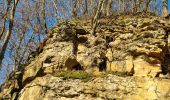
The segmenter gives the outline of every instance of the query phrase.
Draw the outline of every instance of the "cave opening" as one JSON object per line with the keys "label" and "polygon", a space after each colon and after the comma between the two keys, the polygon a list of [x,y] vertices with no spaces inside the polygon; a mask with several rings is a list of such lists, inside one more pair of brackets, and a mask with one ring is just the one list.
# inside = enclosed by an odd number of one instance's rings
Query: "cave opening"
{"label": "cave opening", "polygon": [[68,58],[65,63],[65,65],[68,71],[69,70],[83,70],[83,66],[81,66],[81,65],[76,59]]}

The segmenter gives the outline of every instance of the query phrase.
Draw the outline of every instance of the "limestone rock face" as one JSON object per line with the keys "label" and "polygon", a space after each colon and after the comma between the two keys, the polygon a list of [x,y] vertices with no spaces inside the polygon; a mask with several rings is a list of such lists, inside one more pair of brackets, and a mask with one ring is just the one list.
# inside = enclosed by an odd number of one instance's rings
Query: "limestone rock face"
{"label": "limestone rock face", "polygon": [[107,49],[107,53],[106,54],[108,58],[107,66],[108,70],[122,72],[131,72],[133,69],[135,77],[136,76],[150,76],[155,77],[159,71],[160,73],[161,71],[161,66],[164,60],[165,60],[165,55],[164,57],[167,47],[167,43],[168,39],[166,35],[166,30],[162,27],[163,23],[167,23],[157,18],[140,18],[136,19],[135,17],[131,18],[127,18],[119,17],[118,19],[113,22],[116,24],[116,28],[109,33],[113,37],[113,41],[109,43],[110,49]]}
{"label": "limestone rock face", "polygon": [[[8,80],[4,86],[3,84],[0,96],[0,100],[8,99],[29,100],[93,100],[112,100],[116,99],[127,100],[156,100],[170,100],[170,81],[168,80],[170,71],[170,38],[169,34],[170,26],[170,20],[165,21],[159,17],[153,16],[147,17],[138,15],[138,16],[123,15],[118,17],[116,19],[110,19],[109,23],[105,24],[100,23],[96,30],[96,37],[89,33],[92,31],[90,21],[67,21],[54,26],[48,34],[44,46],[38,54],[30,55],[30,61],[23,71],[22,76],[15,81]],[[112,72],[125,73],[133,77],[120,77],[110,74],[103,78],[94,78],[88,82],[84,82],[81,80],[75,79],[77,80],[70,79],[66,80],[50,75],[59,71],[64,71],[66,70],[83,70],[95,76],[100,76],[101,73],[106,72]],[[159,80],[160,77],[163,80]],[[101,20],[106,20],[104,19],[98,19]]]}
{"label": "limestone rock face", "polygon": [[40,70],[42,66],[42,61],[34,61],[36,62],[31,62],[33,63],[29,65],[31,66],[26,67],[29,68],[25,70],[23,76],[23,81],[27,80],[31,79],[30,80],[34,78],[35,78],[35,77],[38,73]]}
{"label": "limestone rock face", "polygon": [[[83,23],[85,22],[68,22],[64,24],[60,24],[55,26],[51,31],[50,36],[47,41],[45,47],[43,47],[43,52],[39,55],[27,66],[23,76],[23,81],[33,78],[37,75],[39,70],[43,70],[43,73],[52,73],[59,70],[75,70],[79,69],[88,70],[94,67],[94,68],[98,67],[99,71],[104,70],[108,71],[123,72],[131,73],[135,76],[149,76],[154,77],[161,72],[161,68],[162,64],[166,57],[165,56],[169,45],[167,41],[169,40],[166,31],[167,26],[168,27],[169,23],[164,21],[157,17],[143,18],[139,18],[128,16],[120,16],[109,25],[100,25],[101,28],[96,30],[98,36],[96,37],[90,34],[91,28],[86,26],[90,26],[89,22]],[[106,66],[101,66],[100,62],[106,59]]]}
{"label": "limestone rock face", "polygon": [[146,61],[143,60],[142,57],[140,57],[136,58],[133,62],[135,67],[134,68],[134,73],[135,71],[134,76],[149,76],[154,77],[158,74],[157,73],[161,72],[160,65],[158,64],[150,64]]}
{"label": "limestone rock face", "polygon": [[[18,90],[19,88],[18,84],[17,84],[17,81],[14,80],[10,80],[8,81],[3,85],[3,87],[0,88],[4,89],[0,92],[0,100],[7,99],[7,100],[10,100],[10,99],[15,100],[11,98],[15,98],[15,95],[14,95],[15,92],[14,93],[12,93],[13,91]],[[12,93],[12,94],[11,94]]]}
{"label": "limestone rock face", "polygon": [[83,81],[77,79],[73,80],[74,79],[63,80],[62,78],[58,78],[50,75],[47,75],[43,77],[42,78],[38,77],[33,81],[25,86],[19,94],[19,96],[18,100],[70,100],[108,100],[118,99],[125,100],[129,99],[142,100],[155,100],[157,99],[166,100],[170,99],[170,80],[166,80],[166,79],[161,80],[145,77],[146,78],[139,77],[141,78],[135,77],[120,77],[113,75],[109,74],[104,78],[96,78],[91,81],[87,82],[83,82]]}
{"label": "limestone rock face", "polygon": [[153,100],[157,99],[164,100],[168,100],[170,97],[169,90],[170,92],[169,82],[168,84],[169,80],[163,79],[164,80],[154,79],[146,77],[142,79],[141,79],[138,77],[136,77],[136,81],[135,79],[137,87],[141,87],[143,88],[138,88],[138,92],[136,92],[136,96],[134,96],[135,99],[142,100],[148,100],[146,99]]}
{"label": "limestone rock face", "polygon": [[43,70],[43,73],[52,73],[56,71],[63,70],[88,70],[94,67],[94,68],[98,67],[100,71],[107,70],[105,71],[125,72],[133,74],[135,76],[149,76],[154,77],[161,72],[161,67],[167,57],[166,56],[167,50],[169,45],[167,41],[169,40],[166,32],[168,27],[169,23],[164,21],[158,17],[151,17],[147,18],[143,17],[138,17],[140,18],[129,16],[120,16],[115,20],[111,20],[109,25],[99,25],[100,28],[96,30],[97,34],[96,37],[88,33],[92,30],[88,22],[76,22],[72,21],[60,24],[51,29],[51,32],[48,38],[45,46],[41,54],[40,54],[27,66],[23,76],[23,81],[32,78],[36,76],[39,70]]}

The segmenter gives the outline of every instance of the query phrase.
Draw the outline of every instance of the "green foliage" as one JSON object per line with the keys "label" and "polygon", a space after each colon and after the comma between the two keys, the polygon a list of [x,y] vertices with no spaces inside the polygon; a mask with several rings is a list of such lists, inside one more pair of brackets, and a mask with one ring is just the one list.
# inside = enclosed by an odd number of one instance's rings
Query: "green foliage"
{"label": "green foliage", "polygon": [[71,78],[72,79],[81,79],[85,81],[87,81],[91,79],[93,77],[91,75],[84,71],[60,71],[62,72],[57,72],[53,74],[55,77],[62,77],[67,79]]}

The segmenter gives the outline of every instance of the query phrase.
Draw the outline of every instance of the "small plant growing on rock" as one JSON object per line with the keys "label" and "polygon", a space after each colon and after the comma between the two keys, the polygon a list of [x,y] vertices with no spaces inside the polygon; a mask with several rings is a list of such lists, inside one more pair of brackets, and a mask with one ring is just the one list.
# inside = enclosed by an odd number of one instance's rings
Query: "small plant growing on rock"
{"label": "small plant growing on rock", "polygon": [[57,72],[53,74],[55,77],[62,77],[67,79],[71,78],[69,79],[81,79],[85,81],[87,81],[91,79],[93,77],[91,75],[84,71],[59,71],[61,72]]}

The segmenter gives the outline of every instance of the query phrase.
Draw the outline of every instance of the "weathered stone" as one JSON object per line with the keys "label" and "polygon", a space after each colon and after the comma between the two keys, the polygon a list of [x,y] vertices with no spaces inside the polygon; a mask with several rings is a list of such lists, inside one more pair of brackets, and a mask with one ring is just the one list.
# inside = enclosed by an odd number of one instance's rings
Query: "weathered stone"
{"label": "weathered stone", "polygon": [[119,60],[119,58],[117,61],[112,58],[117,57],[114,55],[119,55],[121,52],[114,53],[113,51],[109,50],[108,51],[107,56],[109,61],[107,61],[107,71],[123,72],[131,72],[134,66],[133,63],[133,57],[131,56],[126,56],[126,57]]}
{"label": "weathered stone", "polygon": [[17,80],[8,80],[8,82],[7,80],[5,84],[2,84],[4,85],[0,88],[2,88],[2,91],[0,93],[0,100],[5,100],[3,99],[7,100],[5,99],[10,100],[15,100],[13,99],[17,96],[13,94],[11,94],[12,92],[16,93],[19,91],[15,91],[19,89],[19,86]]}
{"label": "weathered stone", "polygon": [[42,66],[42,61],[34,61],[36,62],[32,62],[29,66],[28,65],[24,72],[22,81],[25,82],[25,81],[29,81],[35,78],[39,71],[41,70]]}
{"label": "weathered stone", "polygon": [[[149,17],[138,17],[127,15],[118,17],[116,20],[112,20],[106,25],[101,25],[101,27],[96,29],[96,37],[88,33],[92,31],[92,28],[90,26],[90,21],[86,22],[82,22],[80,26],[78,22],[75,22],[68,21],[67,25],[63,23],[54,27],[51,31],[49,37],[48,35],[47,43],[40,54],[36,54],[30,55],[30,63],[23,72],[23,76],[22,80],[24,84],[20,91],[18,100],[35,100],[39,99],[44,100],[102,100],[108,99],[112,100],[114,99],[129,100],[144,100],[146,99],[151,100],[156,99],[169,100],[170,98],[169,90],[170,83],[168,79],[170,74],[163,75],[161,68],[164,64],[165,61],[168,68],[169,64],[169,57],[168,55],[170,46],[169,45],[169,40],[167,36],[167,29],[170,24],[170,22],[164,21],[158,17],[153,16]],[[87,82],[83,82],[82,80],[64,79],[51,76],[45,74],[51,74],[58,71],[65,70],[79,70],[82,69],[96,77]],[[13,91],[14,85],[10,84],[6,86],[7,87],[2,89],[2,93],[0,93],[0,98],[6,98],[8,99],[15,98],[17,92]],[[104,69],[106,66],[106,71],[112,71],[119,72],[128,73],[128,75],[133,75],[133,77],[121,77],[109,74],[103,78],[99,77],[104,73],[105,69],[100,71],[101,65]],[[100,62],[105,58],[106,65]],[[155,76],[159,76],[162,80],[155,78]],[[166,68],[168,71],[170,69]],[[155,79],[149,78],[151,77]]]}
{"label": "weathered stone", "polygon": [[155,77],[160,71],[161,73],[161,68],[159,64],[152,65],[150,64],[140,57],[137,58],[133,61],[134,65],[134,73],[135,71],[134,76],[148,76]]}
{"label": "weathered stone", "polygon": [[120,99],[124,100],[131,99],[136,99],[140,100],[149,99],[149,100],[154,99],[161,99],[165,100],[170,98],[170,91],[169,93],[170,85],[169,80],[164,79],[162,80],[144,77],[120,77],[113,75],[109,74],[104,78],[96,78],[91,81],[87,82],[82,82],[84,81],[70,79],[68,80],[64,80],[60,78],[54,77],[50,75],[47,75],[41,78],[41,77],[37,78],[33,81],[25,86],[25,88],[20,92],[18,100],[23,100],[28,99],[35,100],[39,99],[46,100],[51,100],[56,99],[60,100],[61,98],[71,100],[95,100],[100,98],[111,99]]}

